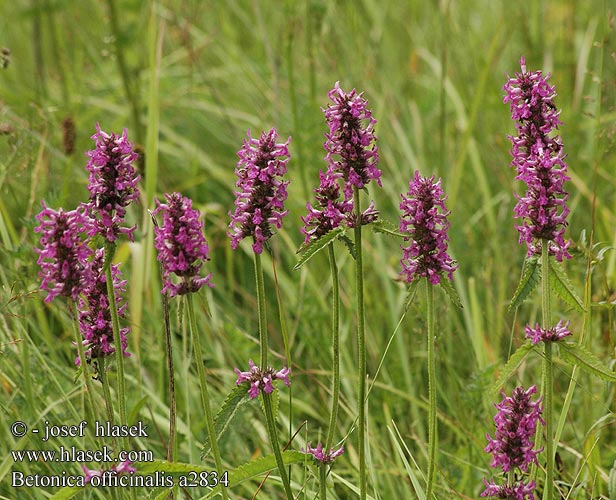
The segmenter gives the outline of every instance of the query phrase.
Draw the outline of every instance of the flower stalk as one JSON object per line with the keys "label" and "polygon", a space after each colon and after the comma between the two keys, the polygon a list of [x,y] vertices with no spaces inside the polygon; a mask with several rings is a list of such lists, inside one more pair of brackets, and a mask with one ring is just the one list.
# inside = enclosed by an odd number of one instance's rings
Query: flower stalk
{"label": "flower stalk", "polygon": [[[186,294],[187,310],[197,369],[200,385],[200,389],[201,399],[206,418],[206,425],[211,447],[212,453],[219,478],[224,472],[221,457],[216,435],[213,416],[211,409],[208,391],[208,386],[203,361],[201,343],[198,332],[193,302],[193,293]],[[228,495],[225,487],[221,489],[223,499],[228,500]]]}
{"label": "flower stalk", "polygon": [[428,368],[428,391],[429,395],[428,426],[428,468],[426,494],[426,499],[432,500],[432,496],[436,466],[437,417],[436,412],[437,407],[436,394],[435,345],[435,318],[434,295],[434,287],[426,278],[427,302],[427,346]]}
{"label": "flower stalk", "polygon": [[[553,500],[554,490],[554,454],[553,429],[553,375],[552,342],[544,341],[544,356],[542,365],[543,379],[544,405],[544,416],[546,432],[546,476],[545,493],[544,498],[547,500]],[[549,277],[549,248],[547,240],[542,240],[542,246],[541,260],[542,268],[542,319],[544,329],[548,329],[551,322],[550,284]]]}
{"label": "flower stalk", "polygon": [[[362,233],[362,227],[361,223],[357,223],[354,228],[355,245],[356,253],[356,274],[357,334],[358,356],[358,449],[360,464],[359,474],[360,486],[360,499],[365,500],[367,491],[365,439],[366,429],[366,356],[365,333],[364,293],[363,270]],[[361,211],[359,189],[357,186],[353,186],[353,197],[355,214],[359,222],[361,219]]]}

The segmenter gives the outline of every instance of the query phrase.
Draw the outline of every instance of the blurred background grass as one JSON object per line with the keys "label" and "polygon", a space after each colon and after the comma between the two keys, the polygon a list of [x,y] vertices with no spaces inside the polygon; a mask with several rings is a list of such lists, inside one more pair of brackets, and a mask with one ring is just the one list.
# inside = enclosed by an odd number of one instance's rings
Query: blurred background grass
{"label": "blurred background grass", "polygon": [[[73,208],[87,197],[86,151],[93,147],[94,124],[119,133],[124,126],[142,153],[143,200],[129,215],[139,226],[135,243],[121,245],[117,257],[129,282],[132,331],[127,371],[132,419],[150,421],[157,432],[134,447],[154,450],[163,459],[168,408],[159,285],[149,243],[150,229],[145,209],[164,192],[179,191],[192,198],[205,216],[215,289],[201,293],[200,324],[208,347],[205,361],[218,402],[234,387],[233,366],[244,367],[257,350],[253,268],[248,246],[232,253],[225,233],[233,198],[235,156],[249,128],[255,136],[275,125],[283,138],[292,135],[288,213],[283,230],[271,241],[278,279],[275,283],[270,259],[265,259],[271,343],[281,365],[285,357],[274,286],[279,286],[293,361],[292,414],[286,391],[281,391],[281,421],[294,431],[307,421],[293,447],[326,434],[330,376],[329,282],[325,257],[320,255],[299,271],[291,271],[301,239],[301,218],[323,167],[326,94],[339,79],[343,88],[363,90],[376,118],[383,190],[371,185],[370,193],[383,217],[396,223],[399,199],[415,169],[442,177],[451,215],[450,248],[460,265],[454,280],[466,308],[458,312],[440,295],[438,353],[440,442],[438,498],[477,498],[491,458],[483,452],[497,396],[488,390],[503,362],[522,341],[524,324],[538,319],[538,294],[515,315],[507,312],[526,250],[518,244],[512,214],[517,186],[509,162],[507,134],[516,132],[501,92],[507,76],[519,70],[519,57],[525,55],[529,70],[551,71],[564,124],[560,131],[568,155],[571,217],[567,235],[574,241],[574,258],[565,265],[581,296],[587,286],[590,312],[582,316],[558,302],[555,316],[571,319],[576,338],[586,329],[592,349],[610,366],[614,358],[614,294],[616,275],[616,206],[615,185],[616,81],[613,7],[606,0],[502,2],[486,1],[256,1],[18,0],[0,5],[0,46],[10,49],[10,61],[0,75],[0,493],[15,498],[8,488],[11,468],[43,474],[61,471],[57,464],[13,464],[8,449],[46,447],[35,440],[15,440],[7,430],[11,422],[79,422],[81,387],[74,384],[72,329],[66,310],[58,304],[43,305],[38,283],[33,229],[42,198],[51,207]],[[369,399],[370,492],[376,499],[415,498],[410,473],[424,468],[427,437],[423,296],[419,295],[402,324]],[[612,387],[580,376],[560,448],[562,485],[572,485],[570,498],[599,498],[607,493],[607,476],[615,458]],[[400,243],[378,234],[365,237],[368,371],[373,376],[403,310],[405,289],[397,280]],[[206,426],[199,408],[196,373],[186,338],[178,324],[175,336],[181,461],[198,462]],[[356,415],[353,265],[341,246],[342,340],[342,392],[339,438],[346,436]],[[238,417],[222,444],[223,461],[231,468],[269,450],[257,404]],[[351,498],[357,463],[353,435],[345,444],[347,454],[336,465],[333,498]],[[515,375],[526,385],[540,382],[539,360],[531,356]],[[557,409],[569,383],[570,369],[557,366]],[[66,150],[62,125],[68,118],[75,123],[74,153]],[[258,483],[252,482],[231,490],[238,498],[250,498]],[[309,493],[315,491],[314,479],[300,471],[293,474]],[[280,489],[269,479],[263,498],[277,498]],[[79,474],[79,464],[65,464],[63,468]],[[44,492],[28,491],[32,498],[47,498]],[[58,443],[85,445],[69,439]]]}

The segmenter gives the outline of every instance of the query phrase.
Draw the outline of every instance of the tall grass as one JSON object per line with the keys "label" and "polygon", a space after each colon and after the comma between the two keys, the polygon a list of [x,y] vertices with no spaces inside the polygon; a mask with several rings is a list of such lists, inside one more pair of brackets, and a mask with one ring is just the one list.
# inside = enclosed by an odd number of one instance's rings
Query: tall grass
{"label": "tall grass", "polygon": [[[491,458],[483,451],[498,395],[490,390],[508,357],[523,343],[523,325],[540,319],[541,296],[536,292],[516,313],[507,313],[525,253],[513,225],[514,192],[520,190],[509,162],[507,134],[514,133],[501,88],[524,54],[530,66],[552,72],[564,124],[560,131],[568,154],[571,215],[567,234],[574,242],[573,259],[565,266],[577,292],[586,297],[588,313],[576,316],[565,302],[553,301],[553,317],[572,315],[572,331],[609,367],[613,367],[615,339],[616,239],[616,118],[613,9],[607,1],[457,2],[390,1],[331,2],[311,0],[277,2],[176,0],[143,2],[115,0],[116,26],[105,2],[15,1],[0,4],[0,45],[11,49],[9,66],[0,72],[0,498],[16,498],[10,484],[12,471],[43,475],[81,472],[80,463],[14,463],[10,449],[99,448],[91,433],[82,438],[62,437],[44,444],[35,434],[19,439],[10,434],[10,424],[21,419],[31,428],[48,422],[72,424],[83,420],[84,392],[75,380],[73,334],[69,310],[44,304],[37,274],[34,227],[40,200],[70,209],[87,196],[85,158],[97,120],[106,131],[143,124],[145,159],[142,203],[129,211],[129,218],[139,226],[135,244],[121,243],[116,253],[129,284],[132,330],[125,367],[128,421],[149,424],[149,438],[130,439],[130,449],[152,450],[158,460],[166,458],[169,407],[162,309],[147,212],[154,196],[174,190],[191,197],[205,216],[215,288],[195,297],[196,322],[203,340],[203,359],[214,409],[234,387],[235,373],[258,348],[258,319],[252,255],[246,249],[230,252],[226,231],[233,198],[236,149],[249,127],[254,133],[276,126],[282,136],[292,135],[288,210],[283,228],[272,242],[277,271],[266,252],[262,258],[271,365],[283,365],[287,358],[278,305],[281,300],[293,373],[292,414],[286,396],[278,401],[279,428],[300,430],[290,447],[296,450],[327,435],[331,400],[331,283],[324,251],[300,271],[292,271],[302,236],[298,231],[319,170],[325,168],[322,107],[327,105],[327,92],[338,79],[343,87],[364,89],[377,123],[383,190],[369,189],[383,218],[397,223],[399,199],[415,169],[442,177],[451,215],[450,248],[460,267],[453,282],[466,307],[458,312],[436,290],[438,465],[435,475],[435,498],[478,498]],[[369,394],[366,412],[368,498],[423,498],[428,457],[426,303],[421,293],[414,299],[387,352],[386,347],[405,309],[406,289],[398,279],[400,242],[365,229],[363,235],[366,360]],[[554,402],[569,413],[554,426],[559,437],[556,485],[567,499],[608,498],[608,478],[616,455],[613,386],[556,361],[554,365]],[[335,436],[346,436],[345,453],[330,472],[328,498],[354,498],[359,490],[359,458],[353,431],[357,415],[356,333],[353,260],[341,245],[336,251],[340,288],[340,402]],[[177,400],[177,461],[199,465],[206,431],[188,333],[177,304],[170,305]],[[219,442],[223,465],[230,470],[269,452],[267,433],[257,405],[245,405]],[[319,490],[317,475],[308,463],[291,466],[292,490],[302,498],[314,498]],[[541,371],[540,357],[527,357],[506,385],[539,383]],[[70,115],[76,124],[75,154],[63,152],[61,122]],[[252,498],[264,475],[231,486],[230,498]],[[284,498],[275,469],[258,496],[262,498]],[[23,494],[35,499],[48,498],[48,491],[29,489]],[[104,490],[90,489],[85,498],[106,498]],[[207,495],[203,489],[190,492],[194,499]],[[113,368],[109,376],[112,389],[117,386]]]}

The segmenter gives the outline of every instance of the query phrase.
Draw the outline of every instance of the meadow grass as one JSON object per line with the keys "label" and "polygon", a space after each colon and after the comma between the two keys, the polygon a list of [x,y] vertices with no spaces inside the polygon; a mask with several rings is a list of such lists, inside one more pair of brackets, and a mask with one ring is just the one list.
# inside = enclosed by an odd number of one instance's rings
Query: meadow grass
{"label": "meadow grass", "polygon": [[[453,283],[465,308],[457,309],[440,289],[435,290],[438,443],[434,493],[437,499],[478,499],[484,477],[492,477],[485,433],[493,433],[493,404],[501,399],[494,385],[507,360],[524,341],[524,327],[541,319],[541,293],[536,290],[518,310],[508,311],[527,249],[518,244],[512,213],[518,186],[510,161],[508,136],[515,132],[501,88],[524,54],[529,68],[551,72],[563,124],[560,130],[569,166],[570,217],[566,235],[575,242],[565,268],[586,309],[581,314],[561,300],[552,301],[552,316],[570,318],[574,341],[582,343],[611,371],[615,360],[616,218],[616,84],[614,10],[606,0],[506,2],[478,0],[460,2],[388,1],[327,2],[322,0],[250,1],[109,1],[17,0],[0,4],[0,47],[10,47],[10,63],[0,74],[0,498],[47,498],[58,489],[11,489],[11,474],[81,474],[80,463],[13,462],[12,449],[101,448],[90,432],[83,438],[62,437],[43,443],[37,436],[13,437],[9,426],[20,419],[31,428],[49,423],[77,424],[85,418],[85,396],[74,366],[76,352],[70,310],[58,300],[46,305],[37,275],[35,218],[43,198],[49,207],[71,209],[88,197],[85,152],[91,149],[95,123],[119,134],[125,126],[141,150],[141,203],[129,209],[129,222],[138,224],[135,242],[120,241],[115,257],[128,281],[131,357],[124,360],[128,423],[147,422],[150,437],[131,439],[130,449],[151,450],[158,461],[167,457],[169,402],[163,311],[148,208],[166,192],[179,191],[192,198],[204,216],[215,289],[201,290],[193,303],[203,348],[203,359],[195,360],[179,300],[170,306],[177,403],[177,461],[214,469],[212,457],[200,458],[208,428],[201,404],[196,362],[205,363],[211,406],[216,410],[235,386],[234,366],[242,369],[259,353],[257,304],[252,251],[247,243],[232,251],[226,233],[234,197],[236,153],[249,128],[255,137],[275,125],[281,137],[290,137],[288,217],[262,258],[271,366],[292,365],[292,388],[279,384],[278,427],[281,447],[293,436],[292,451],[327,437],[331,401],[331,280],[325,251],[295,271],[301,221],[325,163],[323,106],[334,83],[364,91],[376,120],[383,188],[370,184],[369,192],[383,218],[397,224],[400,198],[414,170],[442,178],[450,213],[450,252],[459,264]],[[428,457],[428,384],[425,293],[418,293],[406,311],[407,288],[399,279],[400,239],[362,230],[368,404],[366,409],[368,499],[424,499]],[[616,498],[614,386],[556,358],[553,368],[556,433],[559,437],[555,478],[564,499]],[[354,261],[341,243],[336,250],[340,297],[340,398],[334,445],[344,438],[345,451],[328,475],[328,498],[355,498],[359,493],[359,461],[355,428],[358,411]],[[258,403],[243,405],[219,443],[223,467],[230,469],[271,453],[266,424]],[[290,465],[292,488],[298,498],[314,499],[319,492],[318,471],[309,460]],[[541,384],[541,355],[528,355],[504,386]],[[273,461],[258,498],[284,498],[283,486]],[[230,498],[253,498],[265,473],[230,486]],[[62,122],[68,116],[77,124],[74,153],[64,150]],[[176,492],[176,498],[202,498],[209,493],[205,487]],[[107,498],[105,490],[90,488],[78,498]],[[138,491],[138,498],[156,498],[164,489]],[[112,391],[117,387],[115,364],[109,359]],[[99,420],[105,420],[98,389]]]}

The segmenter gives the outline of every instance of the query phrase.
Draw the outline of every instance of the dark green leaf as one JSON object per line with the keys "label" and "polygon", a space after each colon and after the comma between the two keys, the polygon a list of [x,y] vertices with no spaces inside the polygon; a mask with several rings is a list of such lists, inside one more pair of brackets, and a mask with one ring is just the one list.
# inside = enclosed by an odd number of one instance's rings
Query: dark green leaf
{"label": "dark green leaf", "polygon": [[355,246],[354,244],[349,237],[344,234],[343,234],[339,236],[339,238],[345,245],[349,253],[353,259],[354,260],[356,259]]}
{"label": "dark green leaf", "polygon": [[501,370],[500,374],[495,384],[493,384],[491,392],[494,393],[499,392],[513,373],[520,365],[526,357],[535,347],[531,342],[527,342],[518,348],[516,352],[511,356],[505,365]]}
{"label": "dark green leaf", "polygon": [[575,308],[579,312],[584,312],[585,308],[583,302],[579,297],[561,265],[557,262],[551,259],[549,264],[550,272],[550,283],[552,288],[558,296],[568,304]]}
{"label": "dark green leaf", "polygon": [[537,256],[526,257],[524,262],[521,279],[515,292],[508,310],[510,312],[520,306],[539,283],[541,275],[540,272],[539,260]]}
{"label": "dark green leaf", "polygon": [[583,345],[573,342],[559,342],[560,351],[560,355],[563,360],[573,366],[576,365],[590,373],[608,382],[616,382],[616,373],[610,370],[589,350]]}
{"label": "dark green leaf", "polygon": [[447,294],[454,305],[460,308],[463,308],[463,306],[460,298],[451,281],[445,276],[441,276],[440,284],[443,289]]}
{"label": "dark green leaf", "polygon": [[[235,386],[234,388],[224,401],[214,419],[214,425],[217,438],[218,440],[227,429],[231,421],[240,407],[248,401],[248,393],[246,384],[240,384],[239,386]],[[202,458],[208,455],[211,447],[209,437],[206,433],[204,444],[202,450]]]}
{"label": "dark green leaf", "polygon": [[330,231],[316,240],[311,241],[307,244],[302,246],[298,252],[301,255],[293,270],[297,270],[320,251],[327,247],[327,245],[334,241],[335,238],[342,235],[346,231],[346,227],[341,226]]}

